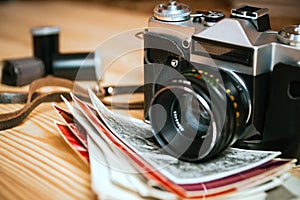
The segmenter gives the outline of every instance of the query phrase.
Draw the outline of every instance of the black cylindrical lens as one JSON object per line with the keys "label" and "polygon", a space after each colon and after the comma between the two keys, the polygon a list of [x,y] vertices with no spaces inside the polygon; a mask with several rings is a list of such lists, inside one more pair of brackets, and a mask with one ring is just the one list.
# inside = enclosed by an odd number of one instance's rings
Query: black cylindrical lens
{"label": "black cylindrical lens", "polygon": [[53,75],[56,76],[66,78],[73,80],[96,80],[95,69],[95,60],[94,53],[72,53],[68,54],[57,54],[53,56],[52,65]]}
{"label": "black cylindrical lens", "polygon": [[164,150],[174,157],[187,161],[203,161],[217,156],[223,150],[232,144],[241,137],[242,133],[249,118],[249,112],[251,112],[250,97],[247,89],[239,77],[230,72],[220,71],[221,78],[224,82],[220,82],[219,78],[214,78],[213,72],[201,70],[202,73],[195,71],[183,73],[184,77],[174,79],[158,89],[152,99],[149,114],[150,122],[153,129],[155,139]]}
{"label": "black cylindrical lens", "polygon": [[35,27],[31,29],[31,33],[33,38],[33,50],[34,56],[40,59],[44,62],[46,73],[47,74],[51,74],[53,73],[52,66],[52,56],[59,53],[59,36],[60,28],[58,27],[44,26],[42,27]]}
{"label": "black cylindrical lens", "polygon": [[188,85],[177,85],[175,84],[166,86],[157,92],[153,98],[152,104],[149,112],[150,120],[154,132],[154,136],[157,142],[171,155],[177,158],[187,161],[197,161],[205,159],[212,150],[219,136],[215,124],[214,114],[212,113],[211,104],[207,95],[203,93],[197,93]]}

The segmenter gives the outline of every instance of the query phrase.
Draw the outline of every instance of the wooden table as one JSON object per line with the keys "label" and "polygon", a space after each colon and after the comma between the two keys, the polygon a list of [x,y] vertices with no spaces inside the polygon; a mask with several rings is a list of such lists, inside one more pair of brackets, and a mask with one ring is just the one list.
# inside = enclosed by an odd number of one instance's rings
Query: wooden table
{"label": "wooden table", "polygon": [[[50,103],[44,103],[35,110],[24,123],[17,127],[0,132],[0,199],[96,199],[91,189],[90,184],[89,167],[78,158],[62,139],[54,125],[54,120],[61,121]],[[75,1],[66,2],[60,1],[45,1],[17,2],[13,1],[0,4],[0,59],[27,57],[32,55],[32,40],[30,32],[30,27],[49,25],[61,27],[60,42],[60,52],[90,52],[106,39],[121,32],[136,28],[146,27],[148,15],[140,13],[130,12],[119,9],[114,9],[92,2],[88,3]],[[16,104],[0,104],[0,113],[12,111],[23,106]],[[0,90],[26,91],[28,86],[18,88],[0,85]],[[121,76],[122,70],[116,74]],[[60,106],[65,107],[61,102]]]}
{"label": "wooden table", "polygon": [[[50,103],[44,103],[35,110],[24,123],[14,128],[0,132],[0,199],[96,199],[90,187],[89,167],[78,158],[62,139],[54,125],[54,120],[61,121]],[[88,52],[94,50],[97,45],[113,35],[136,28],[146,27],[149,13],[136,12],[105,6],[96,2],[64,1],[9,1],[0,4],[0,60],[7,58],[27,57],[32,55],[32,42],[29,30],[33,26],[52,25],[61,27],[60,42],[60,52]],[[0,112],[3,113],[18,109],[23,105],[16,104],[0,104]],[[113,71],[113,75],[109,75],[104,81],[113,83],[124,73],[123,69]],[[0,85],[0,91],[10,90],[19,91],[27,91],[27,86],[18,88]],[[63,103],[58,104],[64,108]]]}

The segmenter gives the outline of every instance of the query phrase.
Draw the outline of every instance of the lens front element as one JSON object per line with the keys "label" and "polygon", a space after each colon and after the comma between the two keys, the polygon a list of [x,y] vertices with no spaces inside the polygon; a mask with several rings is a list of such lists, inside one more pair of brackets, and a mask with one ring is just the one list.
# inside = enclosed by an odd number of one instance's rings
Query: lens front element
{"label": "lens front element", "polygon": [[216,156],[223,150],[235,142],[241,136],[246,123],[249,119],[250,101],[249,93],[242,83],[234,76],[222,70],[221,72],[224,83],[216,79],[206,77],[215,77],[208,73],[201,73],[197,71],[183,73],[182,77],[178,79],[174,79],[166,83],[165,86],[159,88],[153,97],[149,113],[150,122],[153,129],[155,139],[163,149],[171,155],[182,160],[189,161],[202,161]]}

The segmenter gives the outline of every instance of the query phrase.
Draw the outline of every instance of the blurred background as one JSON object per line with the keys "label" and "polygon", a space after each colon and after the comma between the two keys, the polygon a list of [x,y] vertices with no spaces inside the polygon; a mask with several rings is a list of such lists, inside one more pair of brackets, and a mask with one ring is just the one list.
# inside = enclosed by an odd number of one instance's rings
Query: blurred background
{"label": "blurred background", "polygon": [[[87,0],[61,1],[41,0],[37,1],[19,0],[0,0],[0,60],[7,58],[18,58],[32,55],[32,38],[30,32],[30,28],[38,26],[59,26],[61,29],[59,40],[59,48],[61,52],[73,52],[92,51],[100,43],[116,34],[133,29],[146,27],[148,19],[152,14],[153,8],[160,3],[167,3],[169,0]],[[189,5],[194,13],[198,10],[210,10],[221,11],[225,13],[226,17],[229,17],[231,9],[242,4],[247,4],[253,6],[270,8],[270,16],[271,28],[277,31],[288,25],[300,24],[300,0],[182,0],[181,2]],[[229,29],[223,31],[231,31]]]}
{"label": "blurred background", "polygon": [[[232,8],[239,5],[246,4],[255,6],[260,7],[264,7],[269,8],[273,17],[295,18],[299,23],[300,15],[299,9],[300,7],[300,0],[181,0],[180,2],[185,3],[191,6],[194,10],[199,9],[203,9],[220,10],[228,13],[228,9]],[[107,0],[92,0],[93,2],[102,3],[110,5],[129,9],[133,8],[138,11],[145,12],[151,12],[153,5],[163,2],[167,2],[167,0],[163,1],[164,0],[117,0],[113,1]]]}
{"label": "blurred background", "polygon": [[[273,30],[279,30],[283,27],[287,25],[300,24],[300,0],[181,0],[180,2],[188,4],[194,12],[197,10],[212,10],[221,11],[225,13],[228,18],[230,13],[230,9],[242,5],[249,5],[257,7],[265,8],[269,8],[270,12],[271,22],[271,26]],[[163,1],[164,0],[117,0],[113,1],[107,0],[93,0],[94,2],[106,4],[111,6],[118,7],[126,9],[131,9],[140,12],[148,13],[150,16],[154,5],[163,2],[167,2],[167,0]]]}
{"label": "blurred background", "polygon": [[[16,0],[0,0],[0,58],[27,56],[32,54],[30,28],[34,26],[39,26],[52,25],[61,27],[60,44],[61,51],[88,51],[94,49],[98,43],[111,36],[130,29],[146,27],[148,19],[152,14],[152,10],[157,4],[169,2],[166,0],[90,0],[60,1],[42,0],[38,1]],[[270,9],[271,27],[274,30],[279,30],[287,25],[300,24],[300,0],[182,0],[181,2],[189,5],[194,13],[197,10],[214,10],[224,12],[229,18],[230,9],[237,6],[244,4],[260,7],[266,7]]]}
{"label": "blurred background", "polygon": [[[230,9],[244,4],[250,5],[258,7],[262,7],[269,8],[270,12],[271,19],[272,29],[277,30],[284,26],[288,24],[300,24],[300,0],[181,0],[180,2],[190,5],[193,11],[200,10],[212,10],[223,11],[229,17]],[[152,14],[152,10],[155,5],[161,3],[169,1],[167,0],[82,0],[83,2],[96,5],[103,5],[108,6],[114,8],[119,8],[132,11],[130,12],[141,12],[145,14],[150,16]],[[0,0],[0,2],[12,2],[17,0]],[[71,1],[72,2],[79,2],[79,0]],[[20,1],[28,1],[26,0],[18,0]]]}

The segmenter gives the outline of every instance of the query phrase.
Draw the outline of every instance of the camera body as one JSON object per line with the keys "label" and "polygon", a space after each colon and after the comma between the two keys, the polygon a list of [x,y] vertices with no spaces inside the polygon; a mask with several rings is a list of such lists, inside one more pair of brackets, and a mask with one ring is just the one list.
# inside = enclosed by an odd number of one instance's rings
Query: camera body
{"label": "camera body", "polygon": [[144,56],[145,108],[145,119],[151,123],[157,142],[168,152],[174,156],[187,161],[196,161],[205,160],[218,155],[220,151],[231,145],[251,149],[258,149],[281,150],[283,157],[300,157],[300,126],[297,122],[300,118],[300,43],[300,26],[291,26],[283,29],[279,32],[271,31],[268,10],[248,6],[232,9],[230,18],[225,18],[223,13],[212,11],[202,11],[192,14],[188,6],[171,0],[168,5],[160,4],[154,10],[154,16],[149,19],[149,27],[145,32],[144,38],[145,52]]}

